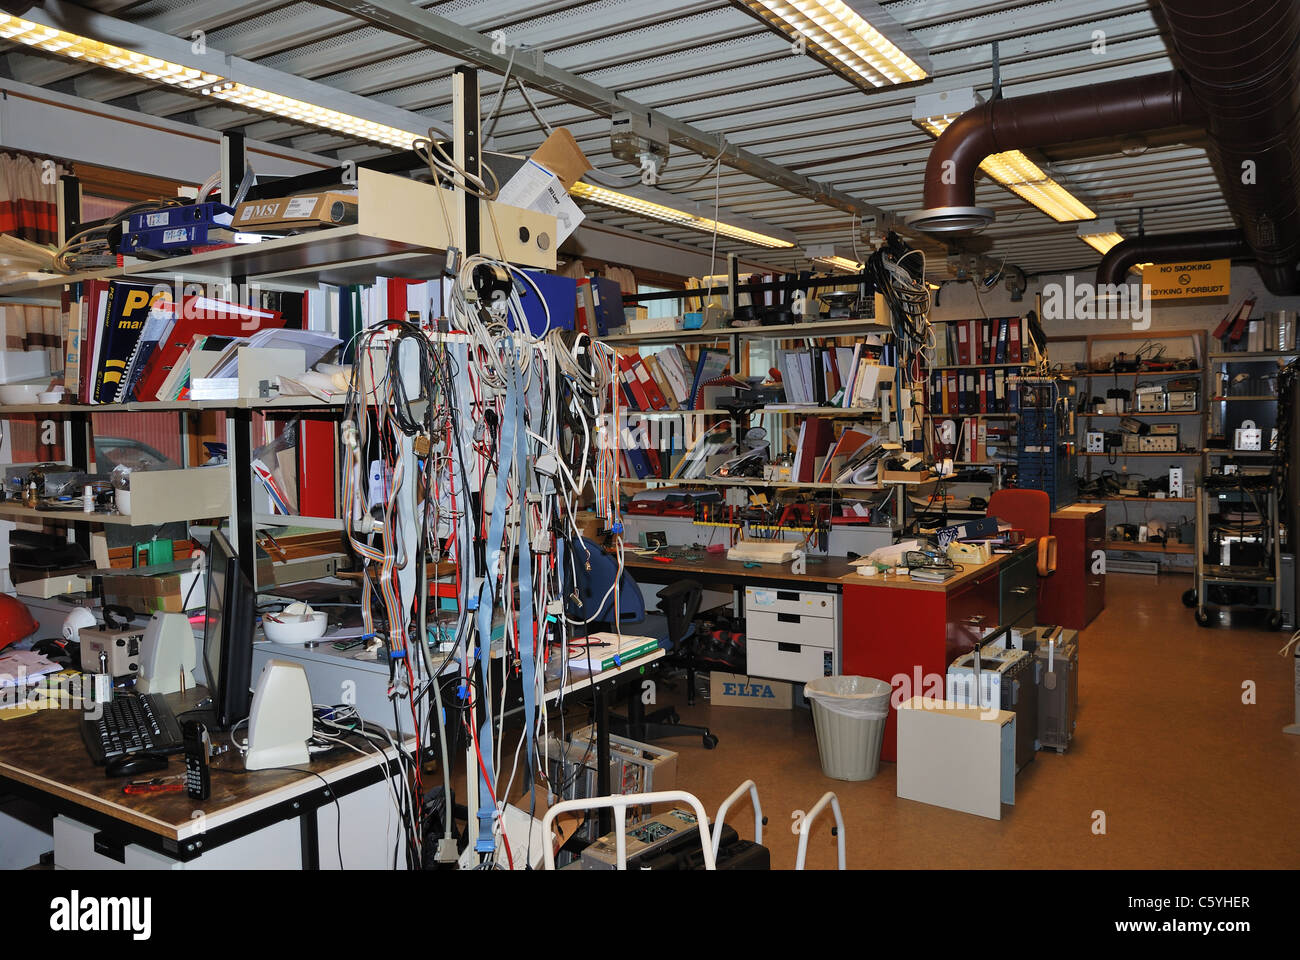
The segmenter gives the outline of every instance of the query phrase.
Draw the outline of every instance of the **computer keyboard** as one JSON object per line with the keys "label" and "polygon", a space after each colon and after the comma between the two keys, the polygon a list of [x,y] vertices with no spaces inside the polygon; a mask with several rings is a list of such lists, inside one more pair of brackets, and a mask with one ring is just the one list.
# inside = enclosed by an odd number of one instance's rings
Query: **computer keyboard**
{"label": "computer keyboard", "polygon": [[93,761],[101,765],[126,754],[145,752],[172,754],[184,752],[183,736],[175,716],[161,695],[120,694],[104,706],[102,714],[97,720],[84,715],[81,722],[82,736]]}

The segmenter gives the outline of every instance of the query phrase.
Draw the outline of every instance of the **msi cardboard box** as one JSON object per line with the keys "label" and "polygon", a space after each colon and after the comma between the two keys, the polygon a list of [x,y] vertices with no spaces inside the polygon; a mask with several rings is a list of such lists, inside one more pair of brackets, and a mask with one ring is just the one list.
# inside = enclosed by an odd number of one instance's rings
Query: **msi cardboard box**
{"label": "msi cardboard box", "polygon": [[288,197],[243,202],[236,208],[232,228],[241,231],[271,231],[336,226],[355,223],[357,219],[357,197],[341,193],[328,192],[319,194]]}

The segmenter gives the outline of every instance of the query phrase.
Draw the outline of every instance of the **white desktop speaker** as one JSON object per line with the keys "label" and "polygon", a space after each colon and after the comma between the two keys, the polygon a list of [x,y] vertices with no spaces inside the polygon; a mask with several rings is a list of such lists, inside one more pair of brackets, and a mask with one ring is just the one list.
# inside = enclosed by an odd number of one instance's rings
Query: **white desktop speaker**
{"label": "white desktop speaker", "polygon": [[301,664],[272,659],[265,664],[255,686],[249,722],[248,752],[245,757],[245,769],[254,770],[305,764],[310,760],[306,741],[312,736],[312,699],[305,669]]}
{"label": "white desktop speaker", "polygon": [[139,692],[147,694],[171,694],[193,686],[193,672],[197,663],[197,644],[195,635],[187,617],[180,613],[159,612],[154,614],[145,630],[141,644],[140,671],[136,687]]}

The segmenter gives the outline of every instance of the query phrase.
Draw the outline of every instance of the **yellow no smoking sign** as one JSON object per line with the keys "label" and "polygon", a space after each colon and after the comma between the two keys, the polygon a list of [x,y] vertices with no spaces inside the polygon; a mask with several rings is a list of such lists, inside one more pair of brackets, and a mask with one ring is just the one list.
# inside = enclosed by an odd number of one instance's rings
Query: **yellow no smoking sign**
{"label": "yellow no smoking sign", "polygon": [[1208,261],[1186,262],[1148,265],[1143,270],[1143,284],[1149,286],[1151,300],[1214,298],[1227,298],[1230,293],[1230,261],[1226,259]]}

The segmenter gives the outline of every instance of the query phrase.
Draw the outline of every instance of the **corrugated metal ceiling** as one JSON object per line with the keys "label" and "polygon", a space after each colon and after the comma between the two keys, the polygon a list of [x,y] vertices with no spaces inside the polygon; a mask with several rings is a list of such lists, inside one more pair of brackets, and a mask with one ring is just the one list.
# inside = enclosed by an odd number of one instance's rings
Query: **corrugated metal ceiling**
{"label": "corrugated metal ceiling", "polygon": [[[1005,97],[1167,71],[1171,66],[1146,3],[1133,0],[1046,0],[1034,3],[963,0],[899,0],[882,4],[930,54],[934,76],[926,84],[863,93],[728,4],[714,0],[569,0],[454,0],[417,5],[486,35],[501,29],[507,42],[544,50],[548,63],[556,65],[882,208],[904,214],[920,207],[923,169],[932,141],[909,120],[917,94],[970,86],[987,96],[992,86],[992,43],[997,42]],[[208,2],[91,0],[95,10],[183,38],[203,29],[209,45],[236,56],[446,121],[450,119],[450,58],[324,7],[267,0],[212,0]],[[1056,162],[1050,169],[1103,217],[1116,217],[1125,233],[1136,232],[1139,208],[1148,232],[1224,228],[1232,223],[1203,149],[1177,144]],[[21,49],[7,51],[7,69],[14,79],[217,129],[242,129],[250,136],[347,158],[372,155],[376,148],[81,65]],[[724,166],[693,184],[712,162],[675,147],[661,186],[700,203],[724,208],[795,232],[803,242],[853,245],[853,218]],[[1097,257],[1074,233],[990,182],[980,182],[976,202],[997,209],[989,254],[1037,272],[1094,265]],[[568,126],[597,168],[633,182],[638,171],[609,155],[608,120],[535,90],[531,94],[547,124]],[[513,89],[504,97],[494,131],[494,148],[527,154],[545,135],[522,97]],[[709,249],[710,237],[590,206],[590,219]],[[719,238],[718,251],[742,250],[766,263],[804,265],[800,254],[757,250]],[[499,77],[483,74],[484,114],[494,105]]]}

